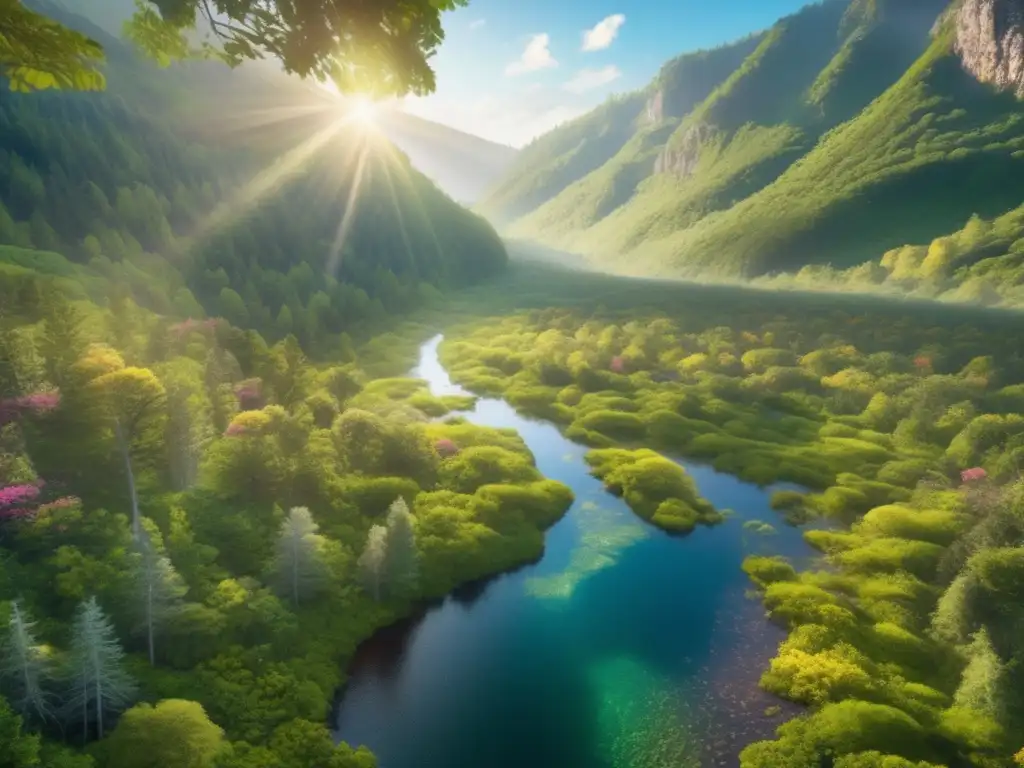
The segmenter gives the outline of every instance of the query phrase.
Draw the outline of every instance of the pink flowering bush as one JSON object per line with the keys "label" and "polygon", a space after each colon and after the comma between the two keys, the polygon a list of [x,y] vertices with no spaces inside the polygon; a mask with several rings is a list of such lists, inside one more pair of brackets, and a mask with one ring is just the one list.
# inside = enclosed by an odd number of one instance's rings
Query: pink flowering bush
{"label": "pink flowering bush", "polygon": [[27,413],[37,415],[48,413],[59,407],[61,400],[59,391],[41,392],[15,398],[11,398],[0,401],[0,425],[12,422],[18,417]]}
{"label": "pink flowering bush", "polygon": [[206,331],[215,329],[217,322],[215,319],[200,320],[188,319],[180,323],[175,324],[169,327],[170,333],[180,338],[194,331]]}
{"label": "pink flowering bush", "polygon": [[255,378],[243,381],[236,385],[234,391],[238,401],[240,409],[244,411],[251,410],[257,410],[263,407],[262,388],[262,380]]}
{"label": "pink flowering bush", "polygon": [[435,451],[443,458],[447,458],[456,455],[459,451],[458,447],[451,439],[443,438],[436,441],[434,445]]}
{"label": "pink flowering bush", "polygon": [[38,496],[40,492],[39,486],[31,484],[22,484],[0,488],[0,509],[5,509],[10,507],[21,506],[34,501]]}
{"label": "pink flowering bush", "polygon": [[78,497],[72,496],[65,496],[39,506],[37,511],[40,513],[72,508],[80,506],[81,501]]}
{"label": "pink flowering bush", "polygon": [[617,373],[623,373],[625,369],[625,363],[624,359],[620,356],[616,356],[612,358],[610,364],[610,368],[612,372]]}

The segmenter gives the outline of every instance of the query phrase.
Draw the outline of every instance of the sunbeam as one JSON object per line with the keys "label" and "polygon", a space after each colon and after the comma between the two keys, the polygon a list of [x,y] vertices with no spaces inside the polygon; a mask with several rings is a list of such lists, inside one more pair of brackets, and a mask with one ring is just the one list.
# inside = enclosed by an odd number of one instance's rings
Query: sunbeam
{"label": "sunbeam", "polygon": [[337,275],[337,270],[340,264],[341,252],[350,229],[358,202],[358,197],[363,178],[367,158],[369,151],[369,139],[363,137],[357,160],[357,164],[344,210],[329,253],[326,265],[326,273],[332,277]]}
{"label": "sunbeam", "polygon": [[338,120],[315,134],[301,144],[290,150],[269,167],[258,174],[230,199],[217,206],[194,233],[189,246],[194,247],[198,241],[238,219],[252,208],[270,193],[279,189],[288,178],[303,168],[322,147],[343,128],[344,120]]}

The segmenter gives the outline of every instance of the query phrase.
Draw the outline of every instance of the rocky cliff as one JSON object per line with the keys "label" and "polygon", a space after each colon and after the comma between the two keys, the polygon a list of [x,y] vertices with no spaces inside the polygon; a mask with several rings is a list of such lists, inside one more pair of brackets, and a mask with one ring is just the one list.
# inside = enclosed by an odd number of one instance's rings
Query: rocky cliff
{"label": "rocky cliff", "polygon": [[1011,90],[1024,99],[1024,0],[964,0],[956,15],[956,27],[955,50],[965,69],[981,82],[988,83],[1002,90]]}
{"label": "rocky cliff", "polygon": [[671,173],[681,178],[689,177],[694,173],[700,160],[702,147],[715,130],[705,123],[697,123],[684,131],[659,154],[655,161],[654,173]]}

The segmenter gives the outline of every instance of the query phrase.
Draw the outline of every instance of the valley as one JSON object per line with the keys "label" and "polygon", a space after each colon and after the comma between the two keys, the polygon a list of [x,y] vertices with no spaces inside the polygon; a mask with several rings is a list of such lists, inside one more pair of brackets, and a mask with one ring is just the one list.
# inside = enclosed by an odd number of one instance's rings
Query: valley
{"label": "valley", "polygon": [[[440,124],[354,100],[291,75],[327,71],[339,87],[361,77],[384,98],[433,91],[441,28],[485,35],[458,2],[372,5],[373,23],[276,4],[161,0],[123,40],[124,0],[25,0],[0,16],[40,57],[0,51],[0,65],[16,88],[0,94],[0,764],[22,768],[446,768],[462,765],[613,768],[1006,768],[1024,764],[1024,360],[1020,254],[1024,237],[1019,57],[1024,16],[1010,0],[825,0],[727,43],[672,58],[647,88],[615,97],[516,150]],[[556,37],[546,60],[533,41],[506,77],[556,72]],[[309,29],[376,41],[378,57],[337,50]],[[176,55],[227,18],[220,49],[201,58]],[[584,36],[581,55],[602,55],[616,34],[599,24]],[[39,30],[78,48],[39,48]]]}

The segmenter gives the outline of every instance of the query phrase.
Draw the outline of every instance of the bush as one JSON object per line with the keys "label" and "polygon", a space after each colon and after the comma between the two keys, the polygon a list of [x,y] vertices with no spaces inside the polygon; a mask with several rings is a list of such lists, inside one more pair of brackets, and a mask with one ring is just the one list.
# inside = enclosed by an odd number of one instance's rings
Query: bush
{"label": "bush", "polygon": [[[593,473],[602,480],[610,491],[623,496],[627,503],[639,516],[656,524],[664,523],[668,530],[686,530],[691,517],[709,525],[718,522],[720,517],[711,504],[699,496],[692,480],[679,465],[650,450],[603,449],[590,451],[585,458],[593,469]],[[663,508],[663,502],[674,502]],[[656,521],[659,511],[662,517]]]}
{"label": "bush", "polygon": [[951,543],[961,528],[959,516],[949,510],[924,510],[896,504],[891,504],[871,509],[855,527],[855,531],[868,535],[917,540],[945,546]]}
{"label": "bush", "polygon": [[797,581],[796,571],[790,563],[782,557],[748,556],[743,561],[742,568],[753,581],[761,588],[765,588],[774,583],[784,581]]}

